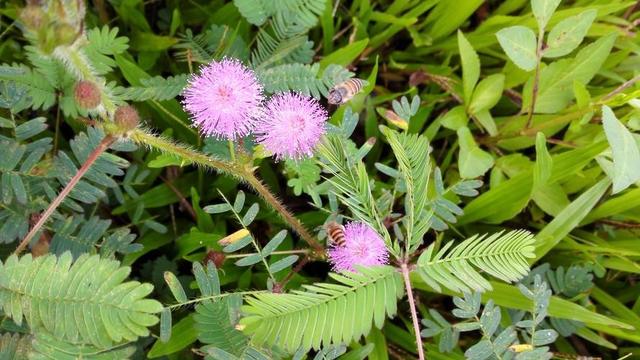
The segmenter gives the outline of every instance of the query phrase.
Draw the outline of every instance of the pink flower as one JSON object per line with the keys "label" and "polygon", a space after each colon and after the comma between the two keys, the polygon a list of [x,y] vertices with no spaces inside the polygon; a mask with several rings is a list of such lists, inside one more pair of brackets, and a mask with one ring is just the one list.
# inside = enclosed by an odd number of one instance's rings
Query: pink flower
{"label": "pink flower", "polygon": [[328,251],[328,257],[335,271],[355,271],[355,265],[367,267],[388,264],[388,252],[385,244],[383,240],[377,232],[367,224],[363,222],[350,222],[345,226],[344,233],[344,245],[332,244]]}
{"label": "pink flower", "polygon": [[292,159],[296,160],[313,155],[313,151],[318,144],[325,131],[325,123],[327,119],[327,112],[315,99],[295,93],[282,93],[272,96],[265,106],[264,113],[256,128],[257,141],[261,144],[279,160],[286,159]]}
{"label": "pink flower", "polygon": [[226,58],[221,61],[214,61],[201,69],[200,74],[191,78],[188,86],[183,93],[184,97],[183,105],[192,116],[192,123],[199,128],[203,134],[220,138],[235,139],[246,135],[253,130],[260,112],[260,108],[264,99],[262,93],[263,89],[253,71],[246,67],[239,60]]}

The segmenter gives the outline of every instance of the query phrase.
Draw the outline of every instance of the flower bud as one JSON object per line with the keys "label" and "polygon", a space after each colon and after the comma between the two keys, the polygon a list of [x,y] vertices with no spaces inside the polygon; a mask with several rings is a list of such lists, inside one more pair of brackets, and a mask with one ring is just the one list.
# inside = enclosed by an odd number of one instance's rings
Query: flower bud
{"label": "flower bud", "polygon": [[116,124],[121,130],[125,131],[129,131],[134,129],[138,126],[140,118],[138,113],[136,109],[132,106],[128,105],[124,105],[117,108],[114,116],[114,120]]}
{"label": "flower bud", "polygon": [[62,23],[60,24],[56,24],[54,28],[55,40],[57,46],[62,45],[68,45],[72,44],[77,37],[78,33],[77,29],[70,25],[66,23]]}
{"label": "flower bud", "polygon": [[100,104],[101,100],[101,94],[99,89],[93,82],[82,80],[77,83],[74,90],[75,100],[78,105],[82,108],[90,110],[96,108]]}
{"label": "flower bud", "polygon": [[21,10],[20,15],[20,19],[25,26],[30,29],[35,30],[40,28],[44,25],[47,16],[41,7],[36,5],[29,5]]}

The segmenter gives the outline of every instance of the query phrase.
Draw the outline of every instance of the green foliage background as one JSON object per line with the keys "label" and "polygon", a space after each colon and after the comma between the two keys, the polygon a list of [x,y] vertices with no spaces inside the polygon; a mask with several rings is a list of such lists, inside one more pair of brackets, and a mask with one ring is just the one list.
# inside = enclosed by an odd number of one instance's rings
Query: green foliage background
{"label": "green foliage background", "polygon": [[[608,358],[640,358],[640,244],[640,37],[640,2],[623,0],[529,1],[368,0],[94,1],[49,0],[50,25],[23,12],[23,1],[5,0],[0,5],[0,309],[0,359],[242,358],[389,359],[417,358],[416,344],[403,281],[395,263],[354,274],[334,274],[321,254],[326,235],[322,225],[331,220],[361,219],[372,225],[384,238],[395,260],[408,260],[426,356],[430,359],[542,359],[578,354]],[[330,88],[354,76],[368,83],[348,104],[330,107],[329,134],[313,160],[274,162],[249,137],[236,145],[198,135],[180,104],[180,94],[190,75],[206,63],[226,56],[239,58],[254,69],[268,93],[295,90],[323,100]],[[32,244],[30,255],[10,255],[32,225],[110,131],[113,110],[126,102],[137,107],[144,125],[108,147],[56,211]],[[251,170],[304,223],[320,249],[304,242],[255,190],[256,183],[209,170],[210,159]],[[102,107],[94,112],[79,108],[74,99],[73,88],[80,77],[100,84]],[[217,168],[233,174],[237,167]]]}

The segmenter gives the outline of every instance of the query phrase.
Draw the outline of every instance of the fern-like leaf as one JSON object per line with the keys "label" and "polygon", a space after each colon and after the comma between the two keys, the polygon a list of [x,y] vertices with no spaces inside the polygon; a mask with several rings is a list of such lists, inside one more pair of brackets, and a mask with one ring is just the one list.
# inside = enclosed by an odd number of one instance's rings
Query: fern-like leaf
{"label": "fern-like leaf", "polygon": [[258,70],[257,74],[263,84],[267,92],[275,92],[294,91],[303,93],[318,98],[322,95],[326,96],[329,89],[336,84],[344,81],[354,75],[338,65],[329,65],[320,78],[318,75],[320,67],[319,63],[308,65],[295,63],[275,66],[265,70]]}
{"label": "fern-like leaf", "polygon": [[182,74],[173,77],[163,78],[159,76],[146,79],[141,79],[141,86],[132,87],[125,89],[121,89],[122,94],[121,95],[124,100],[137,101],[142,101],[153,100],[162,101],[172,99],[181,93],[187,84],[188,74]]}
{"label": "fern-like leaf", "polygon": [[130,359],[133,354],[136,350],[136,346],[128,345],[118,346],[111,348],[102,349],[91,345],[71,343],[57,339],[46,332],[40,332],[35,335],[32,344],[32,350],[29,354],[29,360],[115,360]]}
{"label": "fern-like leaf", "polygon": [[123,341],[132,341],[149,334],[147,327],[157,324],[158,318],[154,314],[161,311],[162,305],[157,301],[145,298],[153,289],[153,285],[140,283],[135,281],[123,282],[130,273],[130,267],[121,267],[118,261],[102,259],[98,256],[81,255],[74,263],[70,253],[65,253],[59,258],[54,255],[41,256],[35,259],[30,255],[19,258],[13,254],[0,267],[0,306],[6,315],[20,325],[24,318],[33,332],[46,331],[62,341],[87,344],[103,349]]}
{"label": "fern-like leaf", "polygon": [[492,289],[490,283],[480,274],[479,269],[495,277],[507,282],[516,282],[529,272],[529,265],[527,259],[535,257],[534,250],[534,236],[527,231],[518,230],[503,234],[502,232],[494,234],[488,237],[475,235],[452,248],[453,242],[449,242],[434,255],[435,245],[431,244],[419,258],[417,264],[419,273],[424,281],[439,292],[441,290],[440,285],[457,292],[483,291]]}
{"label": "fern-like leaf", "polygon": [[206,301],[196,306],[196,312],[194,319],[196,323],[195,327],[198,333],[198,338],[202,343],[207,344],[203,350],[214,347],[238,356],[247,348],[247,338],[243,333],[235,329],[234,325],[237,321],[238,313],[242,300],[239,295],[233,295],[214,301]]}
{"label": "fern-like leaf", "polygon": [[0,360],[27,360],[29,351],[31,348],[31,336],[22,336],[18,334],[12,334],[6,333],[0,337]]}
{"label": "fern-like leaf", "polygon": [[393,267],[383,266],[368,268],[359,268],[359,273],[330,274],[339,284],[318,283],[304,286],[307,291],[295,291],[290,294],[263,293],[247,299],[248,305],[243,306],[243,312],[248,315],[239,321],[245,328],[245,332],[253,335],[252,342],[260,345],[266,343],[279,346],[292,353],[301,347],[305,351],[339,343],[349,343],[369,333],[373,322],[379,329],[383,324],[386,316],[393,316],[397,309],[397,299],[403,295],[403,285],[401,276]]}
{"label": "fern-like leaf", "polygon": [[392,148],[399,165],[399,169],[404,179],[406,188],[405,205],[405,209],[406,215],[405,222],[407,233],[406,239],[409,246],[414,249],[422,243],[422,238],[429,228],[431,216],[428,212],[426,207],[428,200],[428,193],[427,189],[429,180],[430,169],[429,162],[429,142],[426,137],[414,134],[410,134],[404,133],[400,134],[388,128],[384,128],[384,132]]}
{"label": "fern-like leaf", "polygon": [[351,211],[356,219],[364,221],[375,228],[384,238],[387,244],[391,243],[390,236],[379,215],[375,199],[372,194],[369,179],[365,166],[362,161],[351,159],[348,156],[341,137],[335,136],[327,136],[319,146],[318,151],[324,161],[320,163],[325,171],[333,176],[327,180],[332,186],[336,195]]}
{"label": "fern-like leaf", "polygon": [[97,75],[103,75],[109,73],[116,65],[116,61],[109,56],[120,54],[128,48],[128,37],[118,37],[118,28],[109,29],[106,25],[102,29],[96,28],[87,31],[87,38],[88,42],[86,46],[81,49],[90,61]]}

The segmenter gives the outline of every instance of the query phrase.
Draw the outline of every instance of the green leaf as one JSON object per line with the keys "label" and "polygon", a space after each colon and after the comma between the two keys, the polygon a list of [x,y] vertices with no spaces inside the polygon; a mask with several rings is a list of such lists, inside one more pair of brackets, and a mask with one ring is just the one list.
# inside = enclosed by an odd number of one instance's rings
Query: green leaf
{"label": "green leaf", "polygon": [[560,22],[553,27],[550,32],[547,39],[547,46],[544,50],[543,57],[553,58],[560,57],[569,54],[580,45],[597,15],[597,10],[592,9],[584,12],[578,15],[570,17]]}
{"label": "green leaf", "polygon": [[164,279],[168,286],[171,292],[178,303],[183,303],[187,301],[187,297],[185,292],[181,284],[176,275],[171,272],[167,271],[164,274]]}
{"label": "green leaf", "polygon": [[613,194],[623,191],[631,185],[640,180],[640,149],[632,134],[616,117],[612,110],[607,106],[602,106],[603,119],[602,117],[603,127],[613,155],[613,174],[612,178],[613,184]]}
{"label": "green leaf", "polygon": [[220,204],[208,205],[203,208],[204,211],[210,214],[216,214],[223,213],[229,211],[233,207],[227,203],[222,203]]}
{"label": "green leaf", "polygon": [[[587,85],[601,68],[610,53],[617,36],[617,33],[611,33],[586,46],[579,51],[574,59],[565,59],[557,61],[542,69],[540,73],[540,79],[538,95],[536,103],[535,112],[540,113],[554,113],[562,110],[570,103],[573,98],[573,82],[578,81]],[[523,93],[523,108],[527,108],[531,100],[531,93],[533,81],[529,80],[525,86]]]}
{"label": "green leaf", "polygon": [[160,333],[159,340],[164,343],[168,342],[171,336],[171,332],[172,322],[171,312],[169,308],[163,308],[160,314]]}
{"label": "green leaf", "polygon": [[610,185],[610,180],[606,178],[601,180],[579,196],[538,233],[537,238],[538,245],[536,249],[536,256],[534,261],[536,261],[544,256],[572,231],[588,215],[604,194]]}
{"label": "green leaf", "polygon": [[298,255],[290,255],[277,261],[272,264],[271,263],[270,269],[272,273],[276,273],[281,271],[289,267],[295,263],[298,259]]}
{"label": "green leaf", "polygon": [[[4,313],[20,325],[25,318],[30,328],[56,334],[56,338],[79,343],[90,344],[100,348],[106,348],[124,341],[135,341],[138,337],[150,335],[147,327],[157,324],[159,319],[155,314],[162,310],[162,305],[157,301],[145,298],[154,288],[149,284],[141,284],[137,282],[123,282],[130,273],[130,268],[122,266],[115,260],[102,259],[97,255],[82,255],[74,263],[70,253],[66,253],[61,256],[45,255],[34,259],[30,254],[19,258],[13,254],[0,267],[0,304]],[[79,309],[82,309],[82,321],[75,322]]]}
{"label": "green leaf", "polygon": [[561,0],[531,0],[531,5],[532,11],[540,29],[544,29],[553,14],[558,6]]}
{"label": "green leaf", "polygon": [[263,257],[259,254],[251,254],[251,255],[244,257],[237,261],[235,263],[236,266],[250,266],[255,264],[261,261]]}
{"label": "green leaf", "polygon": [[536,189],[546,184],[549,179],[550,178],[553,166],[553,161],[546,147],[546,139],[543,132],[538,132],[536,135],[536,142],[535,146],[536,152],[536,162],[534,166],[533,178],[533,188]]}
{"label": "green leaf", "polygon": [[537,61],[536,51],[537,47],[536,36],[532,30],[523,26],[512,26],[501,30],[496,33],[497,38],[501,46],[509,58],[520,68],[526,71],[531,71],[536,67]]}
{"label": "green leaf", "polygon": [[269,256],[273,251],[277,249],[284,240],[285,239],[287,234],[287,230],[282,230],[276,234],[263,248],[261,252],[262,256],[265,257]]}
{"label": "green leaf", "polygon": [[493,108],[501,98],[504,87],[504,82],[505,78],[504,74],[493,74],[479,82],[473,93],[469,106],[469,112],[473,114]]}
{"label": "green leaf", "polygon": [[195,321],[195,328],[198,334],[198,340],[203,343],[223,350],[235,355],[241,355],[247,345],[247,339],[242,332],[238,331],[235,327],[242,299],[240,295],[232,295],[213,301],[206,301],[196,306],[196,313],[193,317]]}
{"label": "green leaf", "polygon": [[330,64],[336,64],[342,66],[347,66],[359,56],[365,49],[370,39],[366,38],[361,40],[350,43],[345,46],[322,58],[320,62],[320,71],[324,71]]}
{"label": "green leaf", "polygon": [[429,199],[427,195],[430,171],[430,147],[428,139],[426,137],[413,134],[402,133],[402,134],[387,128],[382,128],[383,132],[386,136],[397,160],[399,169],[404,179],[406,190],[405,200],[406,222],[406,240],[411,248],[417,248],[422,242],[424,236],[428,230],[431,222],[431,216],[428,212],[427,205]]}
{"label": "green leaf", "polygon": [[338,284],[317,283],[312,285],[303,285],[306,291],[298,291],[287,294],[260,293],[246,299],[247,305],[241,309],[247,315],[240,320],[240,324],[245,325],[244,332],[252,336],[252,343],[259,345],[266,344],[279,346],[292,353],[300,347],[305,351],[315,349],[332,344],[349,343],[369,333],[373,322],[380,329],[386,316],[395,314],[397,310],[396,300],[403,295],[403,284],[401,276],[393,267],[384,266],[365,268],[359,268],[357,273],[331,274]]}
{"label": "green leaf", "polygon": [[466,179],[480,177],[493,166],[494,160],[491,155],[480,148],[475,142],[471,133],[467,127],[463,127],[457,130],[460,147],[458,164],[461,177]]}
{"label": "green leaf", "polygon": [[480,62],[477,54],[469,42],[461,31],[458,31],[457,40],[458,38],[458,47],[461,59],[463,78],[463,86],[465,102],[466,104],[470,101],[474,88],[480,76]]}
{"label": "green leaf", "polygon": [[497,233],[488,237],[475,235],[449,250],[452,246],[453,242],[446,243],[435,255],[435,244],[433,243],[422,253],[417,262],[418,272],[427,284],[438,291],[443,286],[456,292],[482,291],[491,289],[491,285],[480,273],[477,268],[504,281],[511,282],[517,281],[529,272],[528,259],[534,257],[534,239],[532,233],[522,230],[505,233]]}
{"label": "green leaf", "polygon": [[147,354],[147,357],[151,359],[156,358],[175,353],[187,347],[195,342],[198,336],[194,326],[195,322],[192,314],[186,316],[173,326],[171,330],[172,335],[168,342],[164,343],[157,340]]}
{"label": "green leaf", "polygon": [[462,127],[466,126],[468,122],[468,117],[466,112],[464,106],[460,105],[448,110],[440,119],[440,123],[445,127],[452,130],[457,130]]}
{"label": "green leaf", "polygon": [[259,211],[259,204],[257,203],[253,203],[249,208],[245,214],[242,219],[242,224],[246,227],[250,225],[253,222]]}
{"label": "green leaf", "polygon": [[[461,224],[467,224],[475,221],[482,220],[492,223],[499,223],[512,218],[526,206],[530,197],[533,184],[533,168],[524,171],[484,193],[470,202],[464,209],[464,215],[457,220]],[[552,184],[572,177],[605,149],[607,145],[603,142],[598,142],[585,146],[553,156],[553,171],[548,183]]]}

